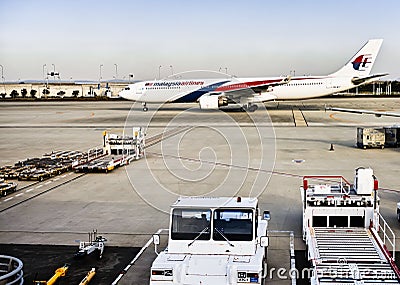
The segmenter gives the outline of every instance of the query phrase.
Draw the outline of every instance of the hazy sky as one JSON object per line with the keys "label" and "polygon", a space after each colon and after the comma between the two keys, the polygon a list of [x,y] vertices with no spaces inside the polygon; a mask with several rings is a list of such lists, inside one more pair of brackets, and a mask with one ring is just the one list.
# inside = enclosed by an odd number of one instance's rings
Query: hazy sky
{"label": "hazy sky", "polygon": [[297,75],[307,74],[322,75],[330,73],[341,67],[369,38],[384,38],[384,43],[372,72],[389,72],[391,79],[400,77],[400,52],[399,23],[400,1],[396,0],[339,0],[269,1],[265,0],[253,1],[219,1],[215,0],[181,1],[173,0],[169,1],[41,0],[0,0],[0,64],[4,66],[5,80],[28,79],[42,79],[43,64],[51,71],[54,64],[62,79],[99,79],[99,67],[102,63],[102,77],[107,79],[115,76],[115,64],[117,64],[119,79],[133,72],[136,79],[154,79],[158,74],[161,65],[161,77],[171,74],[171,64],[175,73],[196,69],[224,70],[228,68],[228,73],[239,76],[273,76],[286,74],[295,69]]}

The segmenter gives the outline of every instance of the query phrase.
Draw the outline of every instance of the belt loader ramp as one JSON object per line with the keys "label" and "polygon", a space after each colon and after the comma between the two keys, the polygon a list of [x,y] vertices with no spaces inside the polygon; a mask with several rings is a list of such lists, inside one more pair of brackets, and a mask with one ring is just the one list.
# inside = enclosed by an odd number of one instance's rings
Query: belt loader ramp
{"label": "belt loader ramp", "polygon": [[[328,284],[332,285],[353,284],[361,285],[366,284],[399,284],[400,273],[394,262],[395,252],[395,236],[379,212],[378,183],[371,169],[356,168],[355,183],[351,184],[341,176],[304,176],[301,191],[303,202],[303,238],[306,242],[308,258],[312,266],[311,285]],[[309,184],[310,180],[317,181],[318,184]]]}

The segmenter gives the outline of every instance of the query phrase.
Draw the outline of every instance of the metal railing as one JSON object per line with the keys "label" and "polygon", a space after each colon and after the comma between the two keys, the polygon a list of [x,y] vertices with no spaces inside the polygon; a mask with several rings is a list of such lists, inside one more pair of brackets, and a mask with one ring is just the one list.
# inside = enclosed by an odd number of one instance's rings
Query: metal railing
{"label": "metal railing", "polygon": [[22,272],[23,265],[22,261],[14,257],[5,255],[0,255],[0,284],[12,285],[15,284],[22,284],[24,283],[23,274],[23,270]]}

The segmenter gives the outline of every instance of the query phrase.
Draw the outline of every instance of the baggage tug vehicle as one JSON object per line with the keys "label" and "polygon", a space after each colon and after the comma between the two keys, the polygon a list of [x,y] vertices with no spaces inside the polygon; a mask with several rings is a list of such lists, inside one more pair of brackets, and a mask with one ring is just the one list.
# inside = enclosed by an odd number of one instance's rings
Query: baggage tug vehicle
{"label": "baggage tug vehicle", "polygon": [[[266,270],[267,252],[268,243],[267,228],[270,217],[269,212],[265,211],[261,217],[257,198],[225,197],[212,198],[208,197],[184,197],[178,199],[171,207],[168,247],[160,253],[153,263],[151,269],[150,284],[154,285],[163,284],[246,284],[263,284]],[[159,245],[159,236],[154,236],[154,243]]]}

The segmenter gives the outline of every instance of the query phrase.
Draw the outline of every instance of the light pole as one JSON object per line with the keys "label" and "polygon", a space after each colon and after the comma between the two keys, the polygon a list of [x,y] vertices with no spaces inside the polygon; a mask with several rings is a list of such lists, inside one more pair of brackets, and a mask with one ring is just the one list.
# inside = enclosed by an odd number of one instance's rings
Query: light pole
{"label": "light pole", "polygon": [[171,75],[175,74],[174,73],[173,70],[173,66],[171,65],[170,64],[171,71]]}
{"label": "light pole", "polygon": [[[47,86],[46,82],[47,72],[47,64],[43,64],[42,70],[43,78],[44,82],[42,82],[46,85],[44,86]],[[45,67],[46,69],[46,73],[45,72]],[[45,73],[46,75],[46,76],[45,78]]]}
{"label": "light pole", "polygon": [[160,71],[162,66],[160,64],[159,67],[159,71],[158,78],[160,81]]}
{"label": "light pole", "polygon": [[118,75],[118,65],[116,64],[114,64],[115,68],[115,79],[117,79]]}
{"label": "light pole", "polygon": [[99,85],[101,80],[102,78],[102,70],[103,64],[100,64],[99,67]]}
{"label": "light pole", "polygon": [[[5,82],[4,73],[3,75],[4,69],[3,65],[0,64],[1,70],[1,79],[3,83],[4,91],[4,93],[6,93]],[[4,94],[3,96],[5,96]]]}

